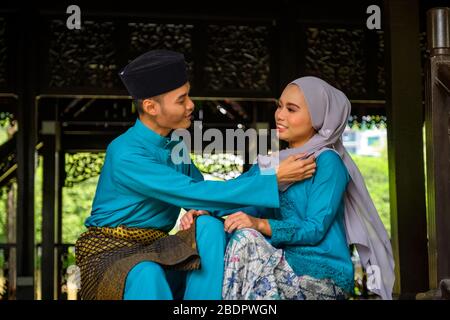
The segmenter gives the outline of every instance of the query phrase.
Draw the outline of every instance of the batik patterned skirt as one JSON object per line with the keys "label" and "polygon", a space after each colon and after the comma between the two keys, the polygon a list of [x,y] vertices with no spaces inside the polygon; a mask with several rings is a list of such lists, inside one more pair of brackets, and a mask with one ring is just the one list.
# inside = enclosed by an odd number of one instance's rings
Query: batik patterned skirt
{"label": "batik patterned skirt", "polygon": [[299,300],[339,300],[347,298],[345,292],[330,279],[316,279],[307,275],[297,276],[284,257],[283,250],[274,248],[257,230],[247,228],[236,231],[232,236],[228,244],[225,255],[225,267],[223,287],[223,299],[228,300],[278,300],[282,299]]}

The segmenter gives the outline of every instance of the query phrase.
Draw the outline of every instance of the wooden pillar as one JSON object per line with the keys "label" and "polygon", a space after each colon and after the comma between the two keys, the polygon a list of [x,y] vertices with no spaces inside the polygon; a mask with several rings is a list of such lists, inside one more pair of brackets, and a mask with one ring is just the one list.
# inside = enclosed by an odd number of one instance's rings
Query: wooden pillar
{"label": "wooden pillar", "polygon": [[35,162],[36,130],[36,96],[38,72],[37,70],[38,56],[36,48],[37,42],[36,36],[38,27],[37,10],[30,4],[22,9],[16,21],[17,25],[17,77],[18,109],[17,160],[18,166],[17,175],[18,187],[17,210],[17,299],[34,299],[34,257],[35,253],[34,222],[34,184]]}
{"label": "wooden pillar", "polygon": [[56,284],[57,288],[56,289],[57,298],[59,301],[62,297],[62,284],[63,278],[62,271],[63,267],[62,252],[62,243],[63,245],[62,234],[63,199],[62,195],[65,178],[65,153],[62,147],[62,132],[61,125],[59,125],[56,138],[57,146],[57,156],[55,160],[55,164],[57,167],[57,172],[58,186],[56,189],[56,238],[57,249],[56,278],[57,279]]}
{"label": "wooden pillar", "polygon": [[294,3],[289,1],[285,3],[280,11],[280,17],[276,20],[279,42],[278,59],[274,60],[277,62],[275,66],[279,69],[278,80],[278,85],[275,89],[276,98],[278,98],[286,85],[300,76],[300,64],[302,63],[300,60],[302,56],[299,52],[300,44],[301,46],[304,39],[304,34],[300,34],[302,31],[296,21],[298,16],[297,13],[298,9]]}
{"label": "wooden pillar", "polygon": [[419,0],[385,0],[383,23],[385,30],[386,41],[387,75],[387,108],[388,150],[392,237],[393,246],[396,264],[396,283],[394,292],[401,293],[401,298],[414,298],[416,293],[428,290],[428,276],[427,233],[425,197],[423,134],[423,118],[421,68],[419,41]]}
{"label": "wooden pillar", "polygon": [[57,281],[56,284],[57,288],[56,291],[58,300],[62,299],[62,290],[63,276],[62,272],[63,268],[62,249],[63,240],[62,236],[63,214],[63,188],[65,184],[66,173],[65,170],[65,150],[63,140],[63,131],[59,117],[62,111],[63,106],[58,100],[55,106],[55,113],[54,118],[59,123],[56,137],[57,141],[57,156],[55,160],[55,164],[57,167],[58,188],[55,188],[57,200],[56,207],[56,242],[57,252],[56,277]]}
{"label": "wooden pillar", "polygon": [[59,123],[55,121],[43,121],[41,134],[44,145],[43,150],[44,163],[43,172],[43,208],[42,231],[42,265],[41,269],[42,275],[41,279],[42,299],[47,300],[52,300],[58,297],[58,289],[59,285],[58,272],[58,259],[56,247],[58,231],[58,224],[59,192],[60,168],[59,164],[60,150],[60,130]]}
{"label": "wooden pillar", "polygon": [[430,284],[431,289],[436,289],[442,279],[450,278],[450,135],[450,26],[450,8],[438,8],[429,10],[427,14],[427,33],[430,56],[427,66],[426,105],[425,121],[426,135],[427,182],[429,250]]}

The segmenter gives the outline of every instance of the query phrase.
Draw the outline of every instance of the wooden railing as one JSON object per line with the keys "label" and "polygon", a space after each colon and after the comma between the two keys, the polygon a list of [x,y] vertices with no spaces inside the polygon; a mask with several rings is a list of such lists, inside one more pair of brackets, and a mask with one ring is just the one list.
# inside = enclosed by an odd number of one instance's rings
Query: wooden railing
{"label": "wooden railing", "polygon": [[[61,244],[56,244],[55,248],[57,256],[58,272],[57,282],[55,287],[56,295],[59,300],[71,300],[78,299],[77,291],[70,287],[67,282],[69,276],[68,269],[75,264],[74,259],[74,244],[63,243]],[[15,252],[16,244],[12,243],[0,243],[0,300],[10,300],[15,299],[16,286],[15,285]],[[41,297],[40,286],[41,278],[41,244],[36,244],[36,255],[35,284],[36,291],[35,298],[40,299]]]}

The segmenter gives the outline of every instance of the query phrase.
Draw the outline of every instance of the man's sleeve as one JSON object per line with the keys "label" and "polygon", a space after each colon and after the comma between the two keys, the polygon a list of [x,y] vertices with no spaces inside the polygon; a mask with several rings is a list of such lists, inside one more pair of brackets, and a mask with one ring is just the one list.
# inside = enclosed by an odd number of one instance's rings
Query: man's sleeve
{"label": "man's sleeve", "polygon": [[[266,207],[256,206],[242,206],[244,207],[230,209],[226,210],[220,210],[212,211],[211,213],[213,216],[220,217],[226,216],[234,213],[238,211],[242,211],[249,215],[254,216],[252,217],[262,218],[267,216],[270,209]],[[250,169],[243,173],[235,179],[237,180],[248,177],[254,176],[260,174],[259,166],[255,163]]]}
{"label": "man's sleeve", "polygon": [[119,157],[114,165],[114,171],[113,178],[119,190],[126,194],[127,192],[138,193],[148,197],[157,199],[179,207],[194,208],[201,210],[217,210],[237,208],[243,206],[252,206],[279,207],[277,179],[275,174],[258,175],[225,181],[197,181],[193,178],[183,174],[163,164],[159,163],[149,156],[135,154],[131,156]]}

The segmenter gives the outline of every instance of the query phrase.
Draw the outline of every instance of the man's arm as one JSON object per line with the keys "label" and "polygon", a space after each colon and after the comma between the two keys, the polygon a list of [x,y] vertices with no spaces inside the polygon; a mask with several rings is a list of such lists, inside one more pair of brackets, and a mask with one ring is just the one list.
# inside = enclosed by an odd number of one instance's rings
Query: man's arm
{"label": "man's arm", "polygon": [[237,208],[247,205],[252,205],[270,207],[279,207],[277,179],[275,174],[259,175],[226,181],[198,181],[154,160],[148,156],[135,154],[131,157],[123,156],[115,160],[113,178],[120,191],[125,194],[129,192],[137,193],[181,207],[195,208],[202,210],[217,210]]}

